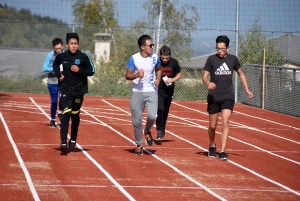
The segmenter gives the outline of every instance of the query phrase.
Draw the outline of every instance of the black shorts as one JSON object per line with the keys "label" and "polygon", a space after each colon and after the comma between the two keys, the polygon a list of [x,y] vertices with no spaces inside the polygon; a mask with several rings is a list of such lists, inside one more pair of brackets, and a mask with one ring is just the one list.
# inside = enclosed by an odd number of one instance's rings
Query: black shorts
{"label": "black shorts", "polygon": [[61,94],[60,103],[64,111],[69,109],[72,112],[79,112],[82,105],[84,99],[84,95],[75,95],[72,93],[63,93]]}
{"label": "black shorts", "polygon": [[224,99],[226,100],[212,101],[208,101],[207,110],[208,113],[211,114],[215,114],[220,112],[224,109],[228,109],[232,111],[233,111],[234,103],[235,105],[235,100],[233,99]]}

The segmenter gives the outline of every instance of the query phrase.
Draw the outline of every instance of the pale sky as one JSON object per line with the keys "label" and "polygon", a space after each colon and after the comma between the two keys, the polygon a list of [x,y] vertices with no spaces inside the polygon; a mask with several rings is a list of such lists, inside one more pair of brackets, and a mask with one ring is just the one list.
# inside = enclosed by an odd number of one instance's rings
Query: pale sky
{"label": "pale sky", "polygon": [[[217,35],[228,35],[231,40],[231,48],[234,44],[236,35],[235,33],[237,21],[237,2],[239,2],[239,22],[238,20],[239,33],[244,34],[246,30],[249,30],[258,18],[263,30],[267,37],[274,37],[289,32],[300,35],[300,0],[178,0],[177,9],[186,4],[195,6],[200,16],[200,20],[197,25],[197,31],[192,34],[192,45],[196,51],[195,55],[200,55],[210,53],[214,48],[215,44],[214,40]],[[0,0],[0,3],[4,5],[5,3],[10,7],[14,7],[18,10],[22,8],[30,9],[31,13],[59,19],[69,24],[73,24],[72,3],[73,0],[53,0],[49,1],[39,0]],[[116,4],[116,10],[118,17],[119,26],[128,27],[138,20],[142,20],[147,16],[147,12],[143,9],[142,4],[149,0],[113,0]],[[158,23],[158,18],[154,20]]]}
{"label": "pale sky", "polygon": [[[254,22],[258,17],[264,30],[268,31],[289,32],[300,32],[300,0],[239,0],[239,30],[248,30]],[[236,6],[237,0],[228,0],[224,1],[218,0],[178,0],[178,6],[185,4],[192,5],[196,7],[200,16],[200,21],[197,26],[198,29],[229,30],[235,30],[236,26]],[[14,7],[18,9],[25,8],[30,9],[32,13],[58,18],[67,23],[73,23],[72,4],[72,0],[53,0],[49,1],[33,0],[0,0],[1,5],[5,3],[10,7]],[[147,12],[142,7],[142,3],[148,0],[114,0],[116,3],[116,10],[119,15],[118,20],[120,26],[130,26],[130,24],[146,16]]]}

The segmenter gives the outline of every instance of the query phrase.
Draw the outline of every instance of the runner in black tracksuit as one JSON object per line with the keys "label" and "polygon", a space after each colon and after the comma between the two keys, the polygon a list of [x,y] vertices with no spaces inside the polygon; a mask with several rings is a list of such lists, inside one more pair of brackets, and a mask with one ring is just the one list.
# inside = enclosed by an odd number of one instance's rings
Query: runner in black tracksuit
{"label": "runner in black tracksuit", "polygon": [[[75,33],[67,33],[66,42],[68,47],[68,51],[58,54],[55,59],[53,64],[53,68],[56,75],[62,82],[60,87],[61,93],[61,103],[63,110],[61,120],[61,128],[60,132],[61,142],[61,148],[67,148],[67,138],[70,116],[72,120],[71,131],[71,138],[69,142],[69,147],[73,149],[76,145],[76,141],[78,129],[80,121],[80,109],[84,98],[84,94],[88,92],[87,76],[92,76],[94,73],[94,66],[90,58],[85,54],[78,49],[79,45],[79,36]],[[60,73],[60,64],[64,65],[63,66],[63,74]]]}
{"label": "runner in black tracksuit", "polygon": [[171,51],[169,47],[167,46],[162,46],[160,50],[160,54],[162,74],[161,76],[162,78],[159,85],[158,90],[158,108],[156,121],[157,135],[156,140],[162,140],[165,134],[165,129],[170,107],[172,100],[174,92],[175,85],[175,81],[179,80],[181,77],[181,69],[179,65],[177,60],[173,58],[171,58]]}

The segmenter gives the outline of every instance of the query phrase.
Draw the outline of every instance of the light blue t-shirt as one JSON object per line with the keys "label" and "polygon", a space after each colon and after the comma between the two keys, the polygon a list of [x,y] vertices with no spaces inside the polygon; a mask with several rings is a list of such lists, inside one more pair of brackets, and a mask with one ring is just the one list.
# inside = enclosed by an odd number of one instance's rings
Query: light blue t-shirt
{"label": "light blue t-shirt", "polygon": [[132,91],[137,92],[146,92],[157,91],[157,87],[154,84],[156,77],[155,73],[155,69],[161,65],[160,60],[157,54],[152,54],[145,58],[141,56],[140,52],[131,56],[128,63],[128,68],[132,70],[136,73],[141,69],[145,70],[144,71],[144,75],[143,77],[134,79],[132,85]]}

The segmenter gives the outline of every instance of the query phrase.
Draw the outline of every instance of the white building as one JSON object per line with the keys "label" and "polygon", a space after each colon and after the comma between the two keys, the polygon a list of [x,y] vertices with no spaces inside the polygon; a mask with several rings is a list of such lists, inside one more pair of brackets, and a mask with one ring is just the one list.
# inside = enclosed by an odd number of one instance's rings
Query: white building
{"label": "white building", "polygon": [[97,33],[95,34],[94,34],[96,39],[94,40],[95,44],[95,55],[96,63],[99,63],[99,61],[104,60],[102,61],[108,62],[110,58],[110,50],[111,38],[111,34],[107,33]]}

